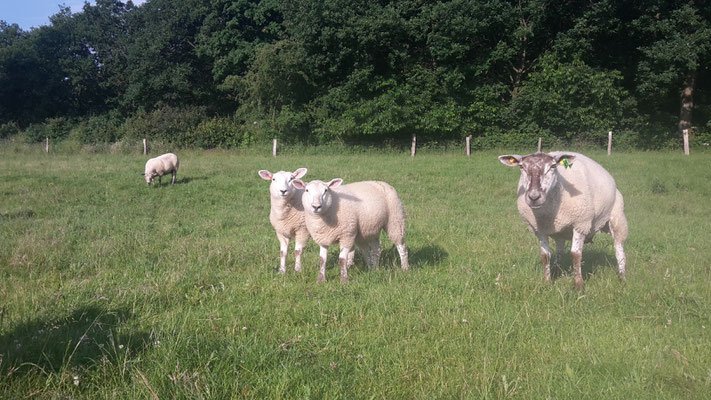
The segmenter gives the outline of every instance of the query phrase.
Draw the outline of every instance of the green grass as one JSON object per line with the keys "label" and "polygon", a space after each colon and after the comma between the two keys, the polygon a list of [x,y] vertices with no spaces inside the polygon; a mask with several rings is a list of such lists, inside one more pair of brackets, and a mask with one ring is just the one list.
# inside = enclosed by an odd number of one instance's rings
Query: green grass
{"label": "green grass", "polygon": [[[352,154],[287,153],[275,159],[265,152],[182,152],[177,185],[147,188],[140,176],[146,157],[102,154],[48,154],[11,147],[0,149],[0,399],[108,398],[260,398],[618,398],[622,399],[711,398],[711,253],[709,203],[711,196],[711,155],[697,152],[690,157],[668,152],[587,153],[611,171],[624,197],[630,229],[627,283],[618,282],[611,236],[601,234],[583,250],[586,290],[574,291],[569,256],[564,257],[563,270],[553,284],[544,284],[536,240],[519,218],[514,201],[519,171],[500,165],[494,152],[475,153],[471,156],[433,151],[410,155],[374,151]],[[277,275],[279,245],[269,221],[268,183],[256,176],[259,169],[292,169],[309,167],[306,179],[385,180],[397,188],[406,208],[411,271],[400,271],[398,254],[385,237],[381,267],[369,272],[359,257],[346,286],[338,281],[337,249],[331,248],[326,284],[317,284],[318,249],[311,241],[304,254],[304,272],[295,274],[290,253],[287,274]]]}

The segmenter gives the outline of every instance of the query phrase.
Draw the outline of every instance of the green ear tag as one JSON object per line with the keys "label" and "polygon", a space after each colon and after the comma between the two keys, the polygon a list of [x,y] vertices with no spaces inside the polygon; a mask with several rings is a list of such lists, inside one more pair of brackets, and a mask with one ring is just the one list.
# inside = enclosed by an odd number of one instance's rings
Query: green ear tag
{"label": "green ear tag", "polygon": [[573,164],[569,162],[567,158],[565,158],[560,161],[560,162],[566,169],[572,167]]}

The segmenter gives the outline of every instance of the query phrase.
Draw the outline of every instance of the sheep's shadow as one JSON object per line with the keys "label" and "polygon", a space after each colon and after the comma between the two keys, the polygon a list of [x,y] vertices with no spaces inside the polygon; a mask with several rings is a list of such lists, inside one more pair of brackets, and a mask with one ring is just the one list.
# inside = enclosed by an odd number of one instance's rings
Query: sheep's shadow
{"label": "sheep's shadow", "polygon": [[58,373],[68,368],[97,366],[106,363],[118,363],[124,358],[144,351],[150,342],[150,335],[145,332],[118,333],[118,329],[135,317],[126,309],[106,309],[93,304],[78,309],[66,316],[50,319],[37,319],[24,322],[0,337],[0,352],[3,356],[3,361],[0,367],[0,374],[7,375],[23,376],[37,369],[47,373]]}
{"label": "sheep's shadow", "polygon": [[[436,245],[429,245],[417,249],[409,248],[408,251],[409,268],[422,268],[426,266],[432,266],[444,260],[448,257],[448,253],[441,247]],[[395,245],[390,246],[386,246],[382,249],[381,256],[378,262],[378,268],[383,268],[400,267],[400,257]],[[354,268],[361,268],[364,270],[368,270],[367,264],[360,250],[355,251]],[[329,256],[327,268],[334,268],[338,266],[337,260],[338,254],[334,252],[333,257]],[[329,261],[333,259],[337,261]]]}
{"label": "sheep's shadow", "polygon": [[176,180],[176,184],[188,184],[193,181],[208,180],[209,178],[205,176],[197,176],[195,177],[183,177]]}
{"label": "sheep's shadow", "polygon": [[[591,249],[583,249],[581,270],[584,281],[595,274],[597,270],[607,268],[613,268],[616,272],[617,268],[617,261],[613,253],[593,248]],[[566,275],[570,275],[574,274],[571,256],[568,250],[561,256],[559,260],[559,265],[555,265],[551,262],[551,278],[554,280]]]}

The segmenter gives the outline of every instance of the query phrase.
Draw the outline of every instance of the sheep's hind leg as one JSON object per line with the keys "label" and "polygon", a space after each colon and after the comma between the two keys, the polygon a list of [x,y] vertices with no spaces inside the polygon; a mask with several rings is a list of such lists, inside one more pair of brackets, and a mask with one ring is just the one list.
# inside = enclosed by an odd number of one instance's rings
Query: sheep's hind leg
{"label": "sheep's hind leg", "polygon": [[306,245],[308,241],[308,234],[300,231],[296,233],[294,254],[295,260],[295,271],[299,273],[302,269],[302,257],[303,249]]}
{"label": "sheep's hind leg", "polygon": [[542,235],[537,235],[540,245],[540,254],[544,270],[544,278],[546,282],[551,282],[550,264],[551,258],[551,252],[549,246],[549,240],[548,236]]}
{"label": "sheep's hind leg", "polygon": [[342,283],[347,283],[348,281],[347,265],[349,254],[352,250],[352,249],[344,247],[340,249],[339,259],[339,263],[341,271],[340,272],[340,279]]}
{"label": "sheep's hind leg", "polygon": [[174,185],[176,178],[177,174],[174,170],[174,172],[172,172],[172,176],[171,185]]}
{"label": "sheep's hind leg", "polygon": [[574,229],[571,248],[571,258],[573,262],[575,277],[574,275],[575,285],[575,289],[580,290],[584,288],[584,282],[582,276],[582,252],[586,235],[585,235],[575,230]]}
{"label": "sheep's hind leg", "polygon": [[406,244],[405,245],[404,241],[400,244],[396,244],[396,247],[398,251],[400,257],[402,270],[409,270],[409,266],[408,251]]}

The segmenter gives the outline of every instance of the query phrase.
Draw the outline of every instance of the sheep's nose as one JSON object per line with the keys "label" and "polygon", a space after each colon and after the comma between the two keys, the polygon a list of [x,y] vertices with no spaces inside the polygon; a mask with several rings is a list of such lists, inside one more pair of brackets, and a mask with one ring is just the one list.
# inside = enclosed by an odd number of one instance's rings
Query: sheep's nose
{"label": "sheep's nose", "polygon": [[536,191],[537,192],[530,192],[528,195],[529,199],[530,199],[533,201],[538,200],[541,196],[541,194],[540,193]]}
{"label": "sheep's nose", "polygon": [[321,208],[321,205],[312,205],[313,210],[314,212],[318,212]]}
{"label": "sheep's nose", "polygon": [[287,190],[280,190],[280,191],[282,195],[286,194]]}

